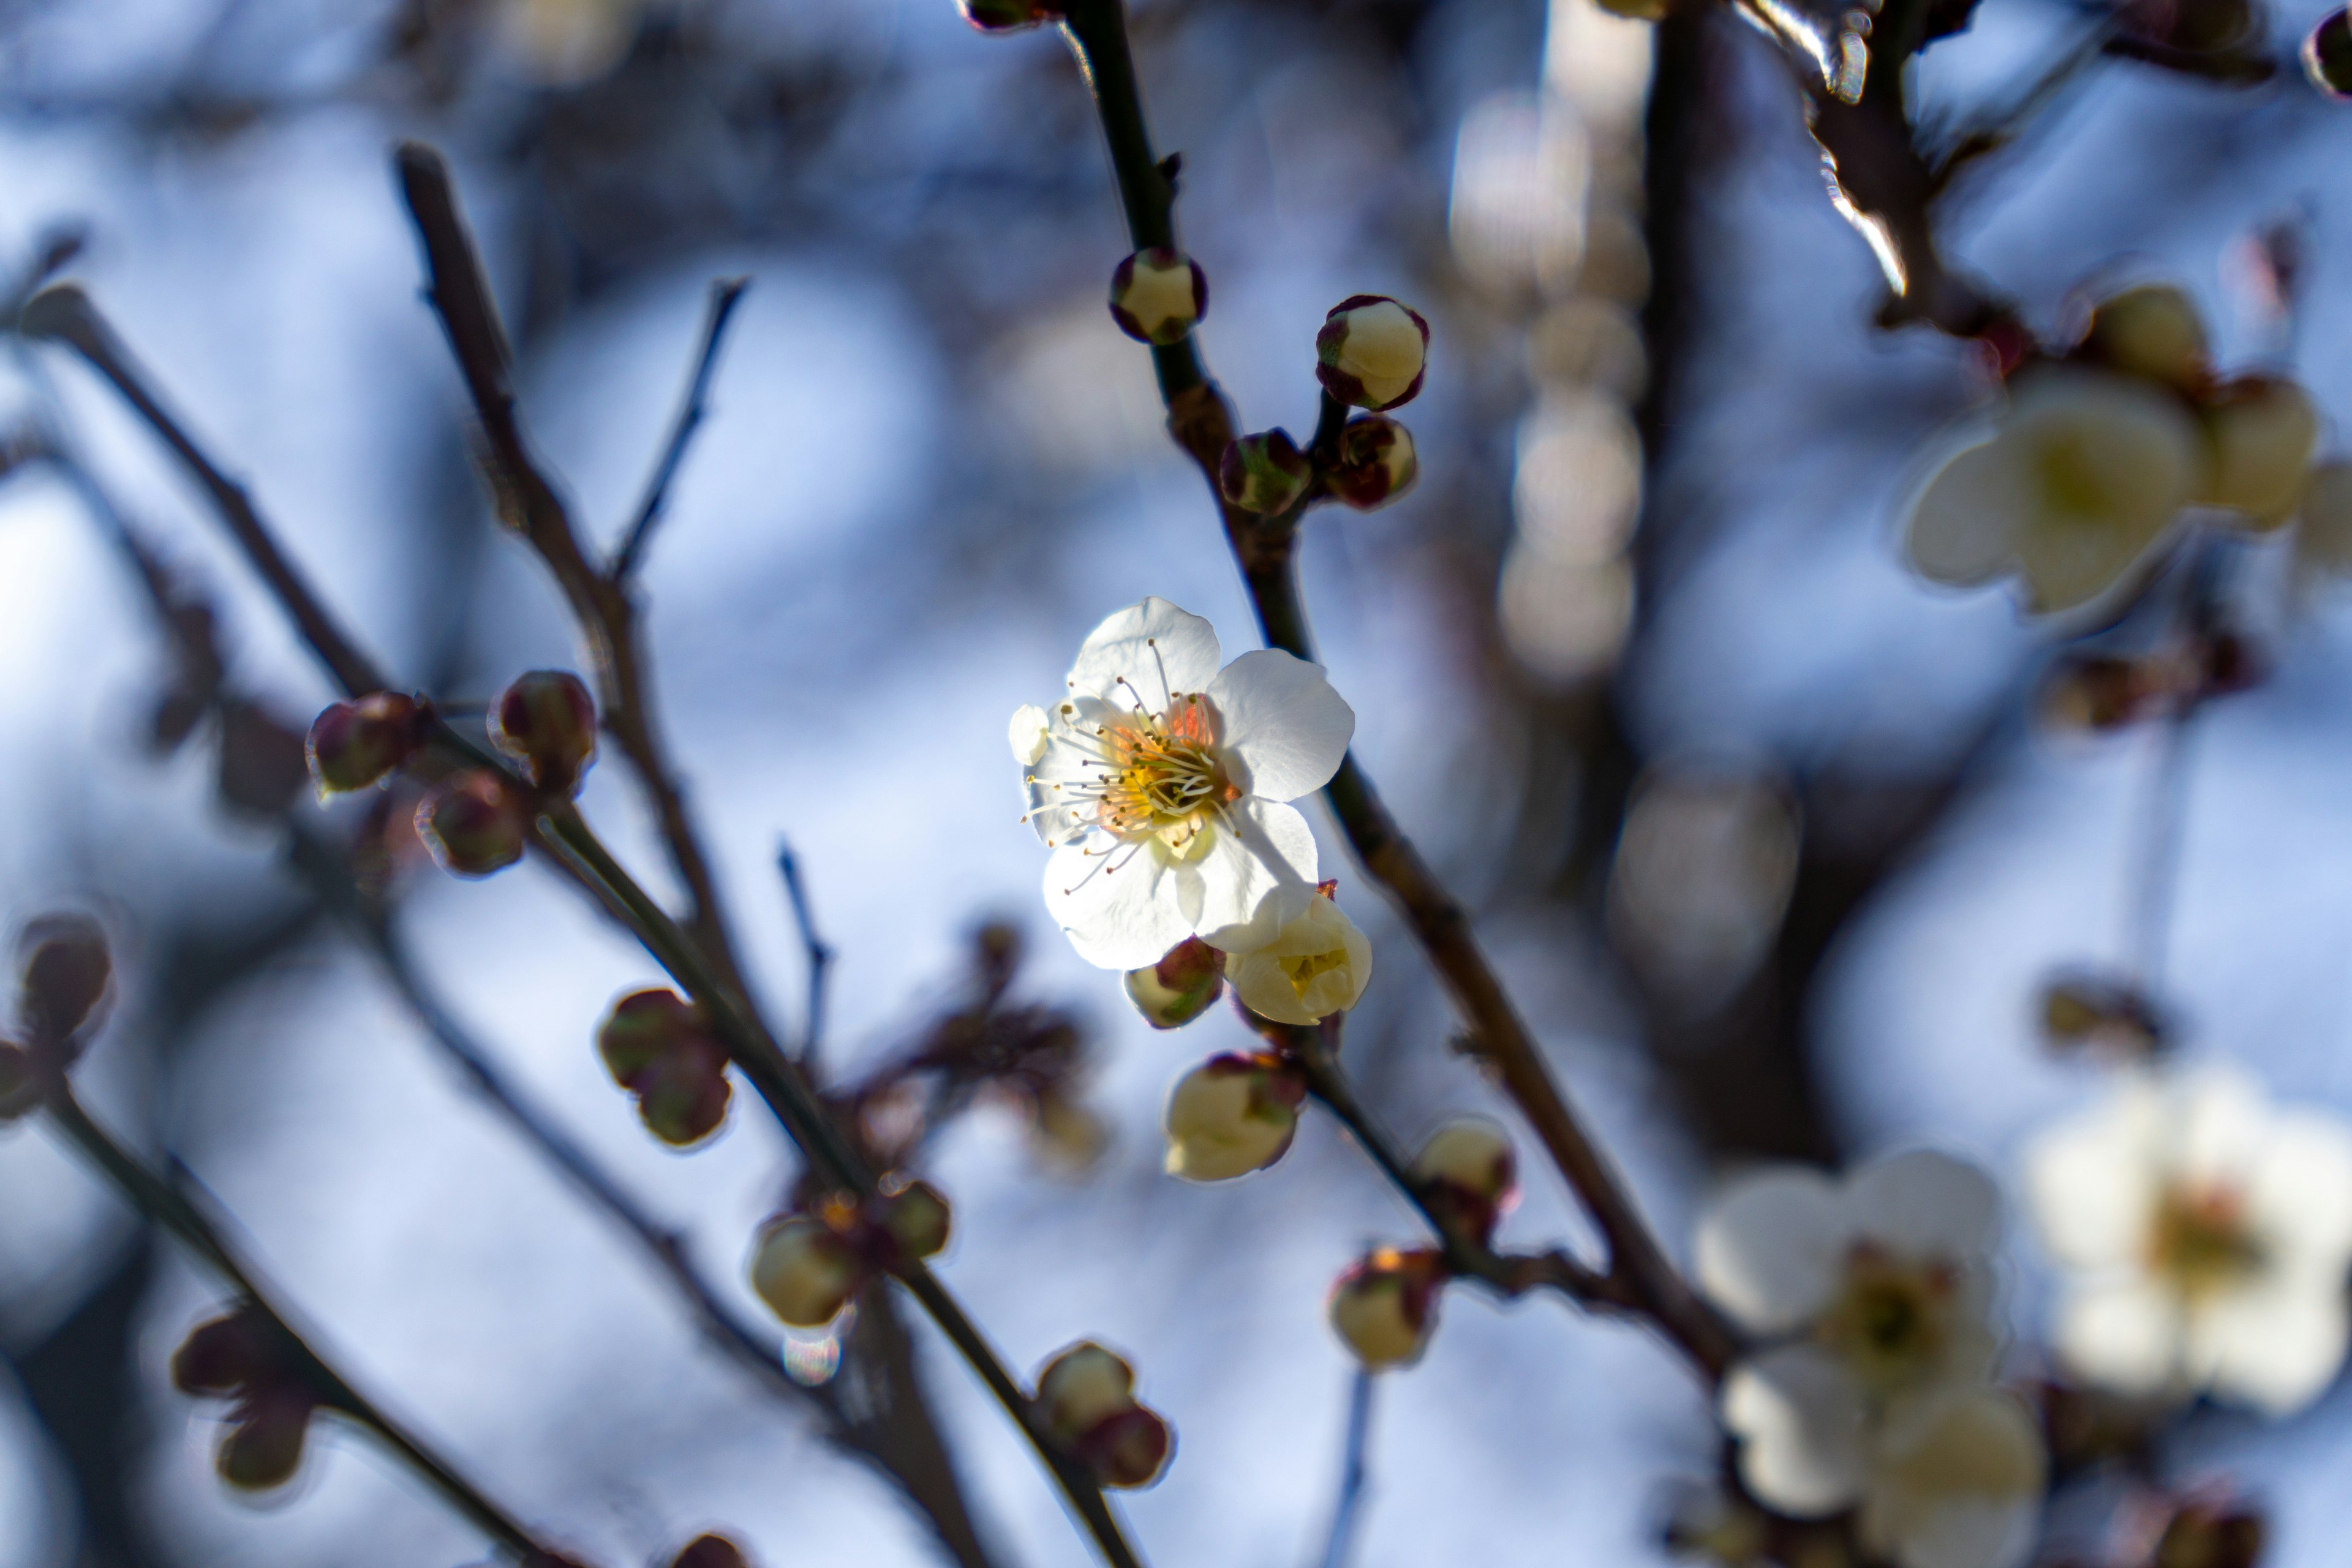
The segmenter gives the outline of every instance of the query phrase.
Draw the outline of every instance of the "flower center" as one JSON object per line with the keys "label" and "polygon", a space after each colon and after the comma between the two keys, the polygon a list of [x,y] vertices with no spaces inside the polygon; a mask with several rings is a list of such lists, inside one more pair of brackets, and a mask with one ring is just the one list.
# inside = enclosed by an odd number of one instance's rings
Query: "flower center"
{"label": "flower center", "polygon": [[2263,1248],[2246,1226],[2242,1195],[2230,1189],[2169,1187],[2159,1200],[2147,1245],[2151,1269],[2167,1279],[2186,1297],[2205,1297],[2242,1281],[2260,1269],[2264,1260]]}
{"label": "flower center", "polygon": [[1324,952],[1297,957],[1283,957],[1276,961],[1303,1003],[1308,987],[1321,975],[1345,966],[1348,954],[1343,947]]}
{"label": "flower center", "polygon": [[1120,837],[1156,837],[1181,858],[1203,849],[1217,811],[1242,795],[1228,780],[1212,738],[1213,710],[1198,693],[1173,697],[1164,715],[1139,710],[1107,727],[1102,737],[1106,766],[1097,809],[1100,823]]}
{"label": "flower center", "polygon": [[2076,519],[2096,519],[2110,509],[2109,490],[2088,443],[2078,431],[2059,431],[2045,436],[2037,451],[2035,469],[2044,497],[2058,510]]}
{"label": "flower center", "polygon": [[1943,1264],[1902,1261],[1866,1243],[1855,1246],[1849,1254],[1843,1288],[1816,1323],[1818,1341],[1846,1361],[1865,1386],[1881,1394],[1918,1379],[1938,1359],[1950,1339],[1951,1300],[1957,1284],[1953,1270]]}

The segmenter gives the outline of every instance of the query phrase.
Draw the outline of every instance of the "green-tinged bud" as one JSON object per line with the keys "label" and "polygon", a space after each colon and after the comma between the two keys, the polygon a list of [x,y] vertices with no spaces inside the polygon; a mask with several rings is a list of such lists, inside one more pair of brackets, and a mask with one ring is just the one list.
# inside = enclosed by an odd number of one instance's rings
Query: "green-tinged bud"
{"label": "green-tinged bud", "polygon": [[862,1282],[865,1269],[849,1240],[814,1216],[795,1213],[772,1220],[759,1233],[750,1267],[752,1288],[782,1321],[794,1328],[821,1328],[839,1314]]}
{"label": "green-tinged bud", "polygon": [[878,1221],[903,1258],[928,1259],[944,1250],[951,1232],[951,1213],[946,1199],[930,1184],[914,1179],[893,1192],[886,1182]]}
{"label": "green-tinged bud", "polygon": [[1326,390],[1341,402],[1379,413],[1409,401],[1422,390],[1430,328],[1419,312],[1386,296],[1355,295],[1332,309],[1318,335],[1318,378]]}
{"label": "green-tinged bud", "polygon": [[1245,436],[1227,445],[1219,466],[1219,483],[1223,499],[1239,509],[1266,516],[1286,510],[1305,491],[1311,477],[1312,465],[1286,431],[1277,427],[1270,431]]}
{"label": "green-tinged bud", "polygon": [[748,1561],[740,1548],[726,1537],[713,1533],[706,1533],[688,1544],[672,1561],[669,1568],[748,1568]]}
{"label": "green-tinged bud", "polygon": [[421,711],[413,698],[392,692],[375,692],[353,700],[331,704],[316,718],[306,739],[306,753],[310,773],[321,795],[362,790],[381,781],[405,762],[419,742]]}
{"label": "green-tinged bud", "polygon": [[1362,510],[1378,507],[1402,495],[1417,479],[1417,458],[1412,435],[1402,424],[1377,415],[1352,419],[1341,432],[1336,461],[1327,476],[1329,488],[1346,504]]}
{"label": "green-tinged bud", "polygon": [[1327,892],[1318,892],[1301,913],[1287,922],[1265,945],[1233,956],[1228,973],[1238,997],[1252,1012],[1278,1022],[1305,1026],[1355,1005],[1369,984],[1372,958],[1370,942]]}
{"label": "green-tinged bud", "polygon": [[316,1404],[305,1392],[293,1386],[272,1386],[242,1401],[233,1414],[231,1424],[215,1451],[215,1468],[224,1481],[241,1490],[266,1490],[291,1481],[300,1465],[309,1423]]}
{"label": "green-tinged bud", "polygon": [[2149,283],[2127,289],[2097,305],[2079,353],[2111,368],[2187,390],[2201,386],[2211,375],[2205,331],[2194,303],[2182,289],[2168,283]]}
{"label": "green-tinged bud", "polygon": [[534,785],[544,791],[571,794],[597,752],[597,719],[593,701],[583,681],[568,671],[538,670],[519,677],[494,698],[489,712],[489,737],[499,750],[520,763]]}
{"label": "green-tinged bud", "polygon": [[1169,1145],[1165,1168],[1172,1174],[1199,1183],[1235,1178],[1270,1166],[1291,1146],[1307,1086],[1297,1068],[1266,1053],[1227,1053],[1210,1058],[1180,1079],[1171,1090],[1163,1118]]}
{"label": "green-tinged bud", "polygon": [[1172,1436],[1164,1420],[1135,1400],[1133,1370],[1122,1358],[1093,1342],[1083,1342],[1061,1352],[1039,1373],[1035,1400],[1039,1415],[1048,1431],[1084,1461],[1105,1487],[1129,1489],[1149,1485],[1163,1472],[1172,1448]]}
{"label": "green-tinged bud", "polygon": [[1444,1277],[1441,1257],[1434,1250],[1382,1248],[1369,1255],[1344,1272],[1335,1285],[1328,1305],[1328,1318],[1336,1332],[1366,1367],[1376,1371],[1408,1363],[1420,1356],[1434,1326],[1438,1297]]}
{"label": "green-tinged bud", "polygon": [[2218,1499],[2184,1502],[2168,1521],[2148,1563],[2151,1568],[2253,1568],[2262,1558],[2267,1531],[2262,1515],[2242,1503]]}
{"label": "green-tinged bud", "polygon": [[1046,22],[1060,20],[1064,7],[1048,0],[959,0],[960,9],[969,24],[984,32],[1007,32],[1025,29]]}
{"label": "green-tinged bud", "polygon": [[85,1026],[106,996],[111,973],[110,951],[105,933],[96,921],[81,914],[57,914],[38,918],[27,925],[19,941],[21,962],[19,1016],[24,1029],[35,1046],[62,1044]]}
{"label": "green-tinged bud", "polygon": [[236,1394],[248,1384],[268,1381],[276,1368],[277,1331],[257,1308],[243,1307],[197,1326],[173,1354],[170,1373],[175,1387],[186,1394],[219,1395]]}
{"label": "green-tinged bud", "polygon": [[700,1008],[661,988],[631,993],[617,1001],[597,1032],[598,1051],[613,1079],[637,1098],[640,1116],[650,1131],[666,1143],[683,1148],[705,1140],[723,1123],[732,1090],[726,1074],[728,1058],[724,1047],[710,1035]]}
{"label": "green-tinged bud", "polygon": [[1446,1209],[1476,1236],[1486,1237],[1517,1195],[1516,1160],[1511,1142],[1500,1128],[1483,1119],[1462,1119],[1446,1123],[1429,1138],[1414,1160],[1413,1171],[1427,1185],[1430,1203]]}
{"label": "green-tinged bud", "polygon": [[17,1120],[36,1108],[39,1102],[40,1093],[33,1057],[23,1047],[12,1041],[0,1039],[0,1125]]}
{"label": "green-tinged bud", "polygon": [[516,862],[522,856],[530,812],[527,802],[499,775],[484,768],[457,773],[441,782],[420,801],[415,816],[416,831],[438,862],[454,875],[485,877]]}
{"label": "green-tinged bud", "polygon": [[1194,937],[1189,937],[1152,965],[1129,972],[1124,978],[1128,995],[1147,1023],[1155,1029],[1175,1029],[1206,1013],[1223,993],[1226,954]]}
{"label": "green-tinged bud", "polygon": [[2319,416],[2306,393],[2296,384],[2283,379],[2246,377],[2218,387],[2201,409],[2214,455],[2208,483],[2193,500],[2248,514],[2257,528],[2274,528],[2294,513],[2302,496],[2319,431]]}
{"label": "green-tinged bud", "polygon": [[2307,78],[2319,91],[2337,100],[2352,97],[2352,18],[2344,8],[2328,13],[2306,36],[2299,53]]}
{"label": "green-tinged bud", "polygon": [[1171,247],[1153,247],[1130,254],[1115,268],[1109,296],[1109,310],[1122,331],[1139,342],[1165,346],[1181,341],[1205,313],[1208,290],[1203,272],[1189,256]]}

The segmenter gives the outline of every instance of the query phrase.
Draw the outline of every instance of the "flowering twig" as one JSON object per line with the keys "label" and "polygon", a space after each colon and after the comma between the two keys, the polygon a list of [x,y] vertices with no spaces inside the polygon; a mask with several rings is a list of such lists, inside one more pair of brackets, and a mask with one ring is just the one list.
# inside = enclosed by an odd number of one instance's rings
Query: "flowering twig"
{"label": "flowering twig", "polygon": [[780,845],[777,853],[778,868],[805,953],[807,994],[803,1039],[799,1060],[813,1069],[822,1045],[826,979],[835,952],[817,934],[798,858],[788,845]]}
{"label": "flowering twig", "polygon": [[[1326,799],[1365,869],[1390,891],[1473,1029],[1477,1056],[1493,1069],[1609,1244],[1611,1289],[1622,1291],[1709,1377],[1719,1374],[1731,1358],[1731,1337],[1681,1279],[1566,1100],[1471,931],[1468,916],[1434,878],[1350,755],[1325,790]],[[1171,244],[1173,184],[1152,156],[1129,52],[1122,0],[1078,0],[1067,9],[1066,28],[1094,90],[1133,243],[1138,249]],[[1264,521],[1219,499],[1227,536],[1267,644],[1310,661],[1314,655],[1295,575],[1296,513]],[[1173,435],[1218,492],[1217,468],[1233,432],[1231,413],[1190,337],[1152,350]]]}
{"label": "flowering twig", "polygon": [[723,335],[734,310],[750,282],[746,277],[720,279],[712,284],[697,363],[674,425],[630,527],[609,568],[608,575],[614,584],[625,584],[641,561],[646,543],[666,506],[668,494],[691,438],[706,416],[708,394]]}
{"label": "flowering twig", "polygon": [[236,1290],[251,1308],[266,1315],[299,1363],[293,1369],[324,1405],[342,1413],[373,1434],[452,1507],[500,1548],[527,1564],[560,1561],[555,1553],[446,1461],[350,1384],[276,1305],[256,1269],[236,1253],[220,1223],[206,1215],[193,1196],[147,1169],[90,1119],[59,1071],[46,1085],[43,1105],[68,1138],[141,1212],[169,1231]]}

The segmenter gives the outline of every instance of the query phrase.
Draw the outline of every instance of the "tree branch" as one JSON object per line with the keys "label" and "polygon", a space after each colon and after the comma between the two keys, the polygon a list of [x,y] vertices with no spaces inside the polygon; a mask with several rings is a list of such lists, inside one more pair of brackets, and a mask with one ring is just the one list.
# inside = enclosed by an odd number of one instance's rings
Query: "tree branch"
{"label": "tree branch", "polygon": [[735,277],[712,283],[696,368],[663,451],[629,529],[606,574],[614,584],[626,584],[638,565],[652,531],[662,514],[689,441],[707,416],[707,398],[723,334],[735,308],[749,285],[749,278]]}

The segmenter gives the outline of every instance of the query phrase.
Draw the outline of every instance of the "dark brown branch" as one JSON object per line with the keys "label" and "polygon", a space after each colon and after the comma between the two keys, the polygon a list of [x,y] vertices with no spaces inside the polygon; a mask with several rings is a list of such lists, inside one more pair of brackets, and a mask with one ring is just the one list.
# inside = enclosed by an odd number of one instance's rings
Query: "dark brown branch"
{"label": "dark brown branch", "polygon": [[822,1045],[826,979],[835,951],[821,940],[815,930],[812,910],[797,858],[789,846],[780,846],[777,858],[779,873],[783,883],[805,954],[808,994],[800,1061],[813,1069]]}
{"label": "dark brown branch", "polygon": [[750,284],[747,277],[720,279],[712,284],[696,367],[660,459],[606,575],[616,584],[626,584],[639,563],[653,530],[663,514],[670,490],[691,438],[707,416],[708,395],[723,335],[736,306]]}

